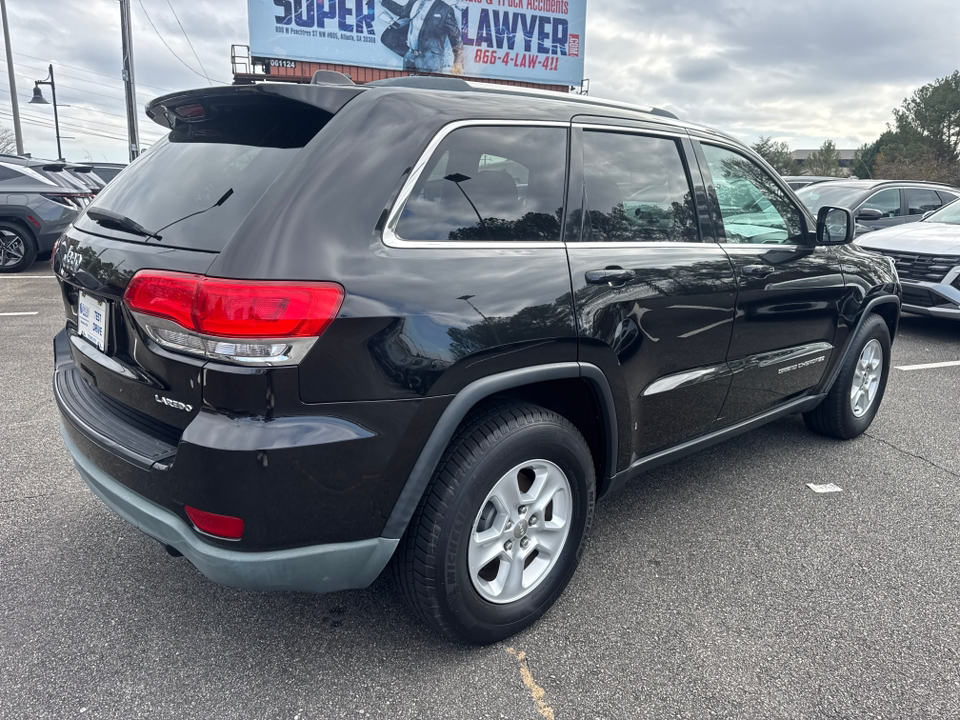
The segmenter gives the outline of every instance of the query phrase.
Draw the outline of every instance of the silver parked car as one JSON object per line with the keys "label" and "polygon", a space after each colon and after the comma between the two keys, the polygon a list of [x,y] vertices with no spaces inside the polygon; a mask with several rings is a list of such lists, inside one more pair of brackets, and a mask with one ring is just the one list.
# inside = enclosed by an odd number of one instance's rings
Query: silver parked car
{"label": "silver parked car", "polygon": [[960,202],[955,201],[937,211],[926,214],[920,222],[891,227],[866,234],[855,241],[862,247],[879,252],[893,259],[902,283],[903,293],[902,310],[920,314],[960,319]]}

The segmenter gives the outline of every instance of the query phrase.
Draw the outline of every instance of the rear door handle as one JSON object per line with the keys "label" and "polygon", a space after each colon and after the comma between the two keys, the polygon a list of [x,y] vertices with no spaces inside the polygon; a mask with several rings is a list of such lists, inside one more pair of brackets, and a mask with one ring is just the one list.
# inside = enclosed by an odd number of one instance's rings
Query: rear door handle
{"label": "rear door handle", "polygon": [[634,277],[634,272],[620,267],[611,267],[603,269],[591,270],[586,271],[585,276],[586,282],[592,284],[602,284],[621,285],[626,283]]}
{"label": "rear door handle", "polygon": [[746,276],[759,277],[765,277],[775,272],[775,269],[767,265],[749,265],[741,267],[741,274]]}

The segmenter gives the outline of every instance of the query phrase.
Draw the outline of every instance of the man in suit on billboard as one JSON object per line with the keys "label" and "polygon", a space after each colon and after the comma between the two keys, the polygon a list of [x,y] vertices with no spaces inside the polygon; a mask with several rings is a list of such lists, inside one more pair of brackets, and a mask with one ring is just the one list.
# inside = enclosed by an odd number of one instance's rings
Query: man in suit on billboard
{"label": "man in suit on billboard", "polygon": [[[391,0],[381,0],[382,7],[398,18],[381,36],[381,41],[392,50],[404,56],[405,70],[421,72],[463,74],[465,54],[459,19],[453,8],[442,0],[410,0],[404,4]],[[453,53],[453,65],[448,71],[444,66],[444,57],[448,40]]]}

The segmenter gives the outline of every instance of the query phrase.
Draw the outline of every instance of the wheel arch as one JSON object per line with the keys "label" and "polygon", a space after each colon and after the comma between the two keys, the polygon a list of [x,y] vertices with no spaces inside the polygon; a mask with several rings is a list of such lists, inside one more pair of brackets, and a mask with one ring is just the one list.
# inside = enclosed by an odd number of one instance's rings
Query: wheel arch
{"label": "wheel arch", "polygon": [[827,381],[815,394],[825,394],[830,391],[840,374],[849,354],[852,350],[853,342],[864,323],[870,315],[876,314],[884,320],[888,327],[892,342],[895,337],[899,324],[901,301],[897,295],[884,295],[872,299],[866,303],[861,311],[854,327],[848,335],[840,360],[836,364]]}
{"label": "wheel arch", "polygon": [[31,225],[26,218],[26,213],[22,216],[7,210],[0,213],[0,222],[6,222],[16,225],[27,232],[36,244],[38,239],[38,230],[29,226]]}
{"label": "wheel arch", "polygon": [[[617,423],[612,391],[602,371],[592,365],[574,362],[567,362],[516,369],[476,380],[459,391],[444,411],[420,453],[381,534],[385,538],[400,538],[405,531],[430,481],[443,453],[466,416],[477,407],[495,397],[513,397],[538,403],[567,417],[583,434],[593,454],[597,469],[598,493],[607,484],[604,480],[616,473],[617,443]],[[572,398],[566,394],[573,390]]]}

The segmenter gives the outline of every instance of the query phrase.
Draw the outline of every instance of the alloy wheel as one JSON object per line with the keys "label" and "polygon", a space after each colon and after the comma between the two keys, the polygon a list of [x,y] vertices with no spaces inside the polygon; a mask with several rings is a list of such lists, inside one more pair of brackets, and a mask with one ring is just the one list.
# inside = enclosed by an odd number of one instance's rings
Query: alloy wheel
{"label": "alloy wheel", "polygon": [[26,252],[26,247],[22,238],[14,232],[7,230],[0,230],[0,267],[12,267],[23,261],[24,256]]}
{"label": "alloy wheel", "polygon": [[498,480],[482,504],[472,526],[468,549],[468,566],[472,584],[481,597],[492,603],[503,604],[514,602],[528,595],[547,577],[559,558],[568,537],[573,511],[570,482],[565,473],[555,464],[546,460],[531,460],[515,467]]}
{"label": "alloy wheel", "polygon": [[853,415],[858,418],[863,417],[870,408],[877,394],[883,370],[883,351],[880,342],[873,338],[864,347],[860,355],[854,373],[850,396],[850,404]]}

